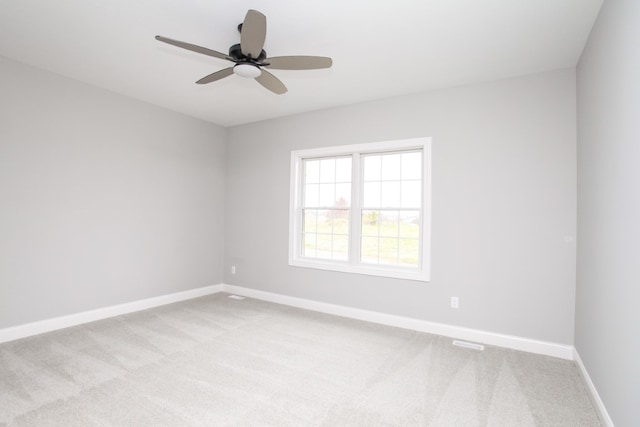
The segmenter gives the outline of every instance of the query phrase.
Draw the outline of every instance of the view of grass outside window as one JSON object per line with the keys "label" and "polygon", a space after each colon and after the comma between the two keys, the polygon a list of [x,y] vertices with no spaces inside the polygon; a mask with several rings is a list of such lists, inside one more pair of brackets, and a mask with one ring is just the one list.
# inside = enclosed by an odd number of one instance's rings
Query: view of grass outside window
{"label": "view of grass outside window", "polygon": [[292,151],[291,185],[290,244],[289,265],[426,281],[429,277],[429,195],[430,138],[415,139]]}

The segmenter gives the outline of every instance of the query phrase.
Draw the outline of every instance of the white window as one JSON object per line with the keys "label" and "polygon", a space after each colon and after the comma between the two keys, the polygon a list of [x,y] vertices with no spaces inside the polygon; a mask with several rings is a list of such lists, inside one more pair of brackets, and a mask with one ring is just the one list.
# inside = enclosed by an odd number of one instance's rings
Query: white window
{"label": "white window", "polygon": [[289,265],[425,281],[429,281],[430,201],[430,138],[414,139],[293,151],[291,159],[291,191]]}

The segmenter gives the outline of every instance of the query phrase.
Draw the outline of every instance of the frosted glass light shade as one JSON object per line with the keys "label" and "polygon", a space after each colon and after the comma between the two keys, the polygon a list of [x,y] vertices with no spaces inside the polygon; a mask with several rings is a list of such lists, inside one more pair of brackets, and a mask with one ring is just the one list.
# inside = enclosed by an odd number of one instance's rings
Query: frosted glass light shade
{"label": "frosted glass light shade", "polygon": [[252,78],[258,77],[261,73],[260,68],[254,65],[248,64],[239,64],[233,67],[233,71],[235,74],[241,76],[241,77]]}

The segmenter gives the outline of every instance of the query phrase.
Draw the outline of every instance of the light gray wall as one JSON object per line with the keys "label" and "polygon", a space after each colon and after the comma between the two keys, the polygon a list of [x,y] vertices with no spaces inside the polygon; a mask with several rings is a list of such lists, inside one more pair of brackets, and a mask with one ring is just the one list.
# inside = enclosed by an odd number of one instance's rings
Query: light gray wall
{"label": "light gray wall", "polygon": [[[228,133],[224,283],[347,306],[566,344],[573,344],[575,279],[576,177],[575,70],[561,71],[404,97],[300,115],[230,128]],[[288,267],[289,151],[296,149],[415,137],[433,136],[433,198],[432,281],[428,283]],[[460,296],[460,310],[449,309],[449,296]],[[237,275],[230,275],[230,265],[237,265]]]}
{"label": "light gray wall", "polygon": [[126,98],[0,57],[0,328],[219,283],[222,279],[224,172],[226,129]]}
{"label": "light gray wall", "polygon": [[578,91],[578,237],[576,319],[576,347],[616,427],[637,426],[640,421],[640,343],[640,311],[637,306],[640,299],[640,40],[640,1],[605,0],[577,69]]}

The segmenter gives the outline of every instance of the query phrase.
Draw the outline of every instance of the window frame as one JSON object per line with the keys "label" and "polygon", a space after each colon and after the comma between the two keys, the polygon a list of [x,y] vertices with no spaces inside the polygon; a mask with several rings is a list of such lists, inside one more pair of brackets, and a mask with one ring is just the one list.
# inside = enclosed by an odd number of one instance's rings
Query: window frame
{"label": "window frame", "polygon": [[[295,150],[291,152],[289,226],[289,265],[292,266],[359,274],[423,281],[430,281],[431,203],[431,137],[409,139]],[[419,149],[422,153],[422,205],[421,209],[422,219],[420,226],[420,245],[419,264],[418,268],[362,263],[360,259],[361,225],[361,213],[364,208],[362,199],[363,169],[361,162],[363,155],[399,152]],[[341,261],[306,257],[302,256],[303,234],[302,202],[303,198],[303,162],[307,159],[344,156],[352,156],[352,195],[349,210],[350,214],[349,249],[348,261]]]}

